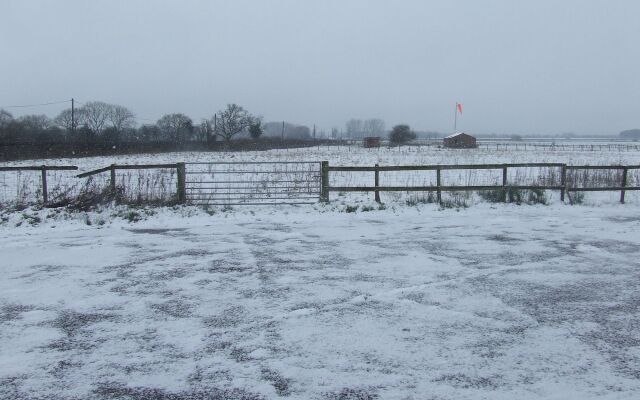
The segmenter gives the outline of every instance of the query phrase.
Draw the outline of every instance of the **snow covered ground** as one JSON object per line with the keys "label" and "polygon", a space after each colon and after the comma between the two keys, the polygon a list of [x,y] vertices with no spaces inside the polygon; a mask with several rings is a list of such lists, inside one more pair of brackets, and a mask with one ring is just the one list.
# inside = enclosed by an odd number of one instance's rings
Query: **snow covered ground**
{"label": "snow covered ground", "polygon": [[640,224],[637,206],[525,206],[480,204],[470,208],[439,210],[430,204],[413,207],[388,205],[388,209],[344,214],[338,205],[239,209],[210,215],[196,208],[158,209],[149,212],[110,208],[101,212],[72,214],[50,210],[6,214],[0,228],[0,398],[193,399],[539,399],[636,399],[640,397]]}
{"label": "snow covered ground", "polygon": [[[391,148],[366,149],[355,146],[318,146],[320,147],[246,152],[185,152],[62,159],[28,160],[2,164],[7,166],[30,165],[75,165],[79,167],[79,172],[50,172],[48,179],[50,189],[64,192],[64,188],[72,188],[75,194],[86,180],[73,177],[79,173],[101,168],[113,164],[145,164],[186,162],[245,161],[275,162],[282,161],[329,161],[330,165],[350,166],[396,165],[461,164],[551,162],[572,165],[640,165],[640,151],[603,150],[597,151],[549,150],[480,149],[466,150],[411,146]],[[146,171],[118,171],[118,180],[128,187],[137,188],[145,194],[157,192],[173,191],[175,186],[175,170],[166,169]],[[0,203],[8,202],[23,197],[33,201],[39,198],[40,172],[0,173]],[[485,171],[443,171],[443,184],[458,185],[491,185],[501,182],[501,170]],[[436,179],[434,171],[422,172],[386,172],[380,174],[380,184],[392,186],[409,185],[434,185]],[[331,172],[331,186],[373,185],[373,174],[369,172]],[[532,185],[536,177],[549,173],[534,168],[526,169],[514,169],[509,172],[511,181],[519,179]],[[586,202],[615,202],[620,193],[586,193]],[[628,185],[640,184],[640,170],[630,170]],[[104,187],[108,185],[109,173],[105,173],[92,178]],[[383,194],[383,201],[397,202],[396,194]],[[631,202],[640,200],[639,195],[629,192],[626,200]],[[352,199],[368,198],[372,195],[349,194]],[[552,202],[560,196],[550,194]],[[559,179],[559,170],[555,174]]]}
{"label": "snow covered ground", "polygon": [[288,149],[277,149],[265,151],[230,152],[179,152],[155,154],[144,154],[75,158],[27,160],[2,163],[7,166],[18,165],[78,165],[82,172],[107,166],[113,163],[122,164],[135,164],[175,162],[240,161],[329,161],[331,165],[372,165],[376,163],[383,165],[459,164],[539,162],[555,162],[571,164],[640,164],[640,152],[636,151],[605,150],[599,151],[574,151],[570,149],[517,150],[513,149],[450,149],[420,146],[405,146],[389,148],[385,147],[366,149],[359,146],[319,146],[315,147]]}

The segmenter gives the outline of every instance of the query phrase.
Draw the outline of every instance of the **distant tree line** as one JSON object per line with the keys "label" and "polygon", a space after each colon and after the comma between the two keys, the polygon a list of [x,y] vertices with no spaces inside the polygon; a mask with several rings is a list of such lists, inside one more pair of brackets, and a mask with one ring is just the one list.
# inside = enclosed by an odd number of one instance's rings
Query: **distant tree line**
{"label": "distant tree line", "polygon": [[366,120],[356,119],[351,119],[346,122],[345,127],[346,136],[350,138],[360,139],[366,137],[384,136],[386,130],[384,120],[377,118],[371,118]]}
{"label": "distant tree line", "polygon": [[77,143],[89,143],[103,144],[107,143],[156,142],[171,143],[177,146],[189,142],[228,142],[235,139],[257,140],[263,136],[287,139],[311,139],[309,127],[283,122],[275,122],[263,123],[261,117],[252,114],[237,104],[229,104],[209,118],[196,123],[187,115],[180,113],[165,114],[154,123],[137,124],[135,113],[124,106],[97,101],[91,101],[75,109],[65,109],[54,118],[50,118],[45,115],[26,115],[15,118],[10,112],[0,109],[0,144]]}

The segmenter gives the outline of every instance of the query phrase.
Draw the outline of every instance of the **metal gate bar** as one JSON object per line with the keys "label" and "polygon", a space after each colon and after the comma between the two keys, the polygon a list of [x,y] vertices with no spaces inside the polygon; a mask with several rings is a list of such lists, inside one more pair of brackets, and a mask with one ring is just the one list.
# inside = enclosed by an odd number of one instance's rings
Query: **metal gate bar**
{"label": "metal gate bar", "polygon": [[186,163],[185,175],[189,177],[185,182],[186,202],[197,205],[262,205],[285,204],[313,204],[319,200],[322,187],[321,162],[293,162],[202,162]]}

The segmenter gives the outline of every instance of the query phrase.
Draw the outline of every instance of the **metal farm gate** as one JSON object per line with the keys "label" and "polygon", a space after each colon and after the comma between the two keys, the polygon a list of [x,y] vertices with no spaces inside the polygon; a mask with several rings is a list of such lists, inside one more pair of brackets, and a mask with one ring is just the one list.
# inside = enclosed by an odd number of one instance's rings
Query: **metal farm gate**
{"label": "metal farm gate", "polygon": [[320,197],[322,183],[321,162],[195,162],[185,164],[185,199],[189,204],[218,206],[233,205],[308,204],[317,203]]}

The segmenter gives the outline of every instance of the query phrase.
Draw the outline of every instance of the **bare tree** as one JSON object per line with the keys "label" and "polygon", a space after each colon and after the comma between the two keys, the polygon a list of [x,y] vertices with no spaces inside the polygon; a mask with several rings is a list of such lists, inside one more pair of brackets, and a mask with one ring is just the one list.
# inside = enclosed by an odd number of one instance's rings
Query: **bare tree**
{"label": "bare tree", "polygon": [[230,141],[232,137],[249,128],[249,126],[255,122],[256,118],[242,107],[236,104],[228,104],[226,109],[218,113],[215,129],[215,134],[226,141]]}
{"label": "bare tree", "polygon": [[293,139],[307,139],[311,138],[311,131],[309,127],[302,125],[288,124],[287,128],[285,131],[285,137]]}
{"label": "bare tree", "polygon": [[138,130],[139,140],[148,141],[159,141],[161,134],[160,130],[157,125],[153,124],[146,124],[141,126]]}
{"label": "bare tree", "polygon": [[365,136],[383,136],[385,129],[385,122],[381,119],[376,118],[372,118],[364,121],[363,126],[363,131]]}
{"label": "bare tree", "polygon": [[[65,129],[69,131],[73,130],[73,124],[72,111],[70,108],[62,111],[54,118],[53,122],[60,128]],[[77,120],[76,125],[77,127]]]}
{"label": "bare tree", "polygon": [[118,132],[122,132],[123,130],[133,128],[135,125],[135,116],[130,110],[123,106],[117,105],[109,105],[108,119],[114,129],[115,128]]}
{"label": "bare tree", "polygon": [[208,142],[215,141],[215,136],[213,127],[213,123],[212,121],[207,119],[203,119],[201,122],[199,130],[200,132],[204,137],[200,138],[205,141]]}
{"label": "bare tree", "polygon": [[106,126],[106,124],[110,117],[111,105],[98,101],[86,103],[83,107],[79,109],[79,120],[82,124],[87,126],[94,135],[98,135],[102,133]]}
{"label": "bare tree", "polygon": [[0,109],[0,129],[4,129],[8,127],[14,120],[12,114],[7,111],[3,109]]}
{"label": "bare tree", "polygon": [[190,137],[194,130],[193,123],[190,117],[180,113],[166,114],[158,120],[157,125],[163,137],[177,143],[181,144],[185,142],[188,137]]}
{"label": "bare tree", "polygon": [[27,129],[31,131],[42,131],[52,127],[52,121],[45,115],[25,115],[18,118],[17,121],[21,124]]}
{"label": "bare tree", "polygon": [[362,136],[363,128],[363,124],[362,120],[358,119],[350,119],[350,120],[346,122],[345,127],[347,136],[353,138],[357,138]]}

